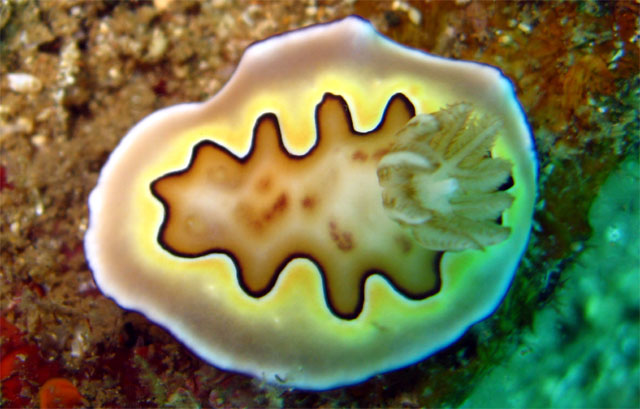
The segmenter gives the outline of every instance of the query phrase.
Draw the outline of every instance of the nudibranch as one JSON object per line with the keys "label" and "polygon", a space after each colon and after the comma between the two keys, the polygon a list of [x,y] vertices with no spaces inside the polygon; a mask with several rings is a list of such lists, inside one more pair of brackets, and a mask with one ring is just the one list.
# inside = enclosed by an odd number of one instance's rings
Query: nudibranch
{"label": "nudibranch", "polygon": [[529,237],[535,196],[537,167],[531,132],[510,81],[494,67],[436,57],[398,44],[380,34],[366,21],[356,16],[275,36],[248,47],[230,81],[209,101],[172,106],[152,114],[131,129],[110,156],[89,199],[90,222],[85,241],[86,255],[99,288],[123,307],[138,311],[166,328],[204,360],[220,368],[249,374],[267,381],[305,389],[320,390],[356,383],[377,374],[414,363],[452,343],[470,326],[492,313],[506,294]]}

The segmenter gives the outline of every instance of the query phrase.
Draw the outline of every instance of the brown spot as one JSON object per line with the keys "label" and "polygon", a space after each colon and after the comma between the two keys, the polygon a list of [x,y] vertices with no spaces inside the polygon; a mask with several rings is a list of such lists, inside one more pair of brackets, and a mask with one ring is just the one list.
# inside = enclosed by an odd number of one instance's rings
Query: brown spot
{"label": "brown spot", "polygon": [[302,207],[306,209],[310,210],[314,208],[316,204],[316,198],[313,196],[305,195],[301,202]]}
{"label": "brown spot", "polygon": [[410,252],[412,248],[412,243],[410,239],[403,235],[400,235],[395,237],[395,241],[397,242],[403,253],[405,253],[405,254]]}
{"label": "brown spot", "polygon": [[265,176],[260,178],[257,182],[255,186],[256,190],[260,193],[267,193],[269,190],[271,186],[271,178],[267,176]]}
{"label": "brown spot", "polygon": [[329,221],[329,230],[330,236],[332,240],[340,250],[345,251],[351,250],[354,246],[353,240],[351,232],[345,231],[341,231],[335,221]]}
{"label": "brown spot", "polygon": [[257,216],[255,209],[251,206],[245,202],[240,202],[235,209],[234,214],[239,223],[243,224],[248,227],[255,231],[260,231],[264,228],[261,218]]}
{"label": "brown spot", "polygon": [[354,152],[353,151],[352,158],[355,161],[363,162],[367,160],[368,159],[368,155],[364,152],[360,150],[358,150]]}
{"label": "brown spot", "polygon": [[375,161],[379,161],[382,157],[388,153],[389,153],[390,149],[391,148],[384,148],[375,151],[372,156]]}
{"label": "brown spot", "polygon": [[264,214],[264,220],[269,221],[279,214],[285,211],[287,206],[287,197],[285,193],[281,193],[277,198],[270,208]]}
{"label": "brown spot", "polygon": [[264,206],[257,205],[252,201],[245,201],[239,202],[234,211],[234,215],[239,224],[241,224],[257,232],[262,232],[267,228],[269,223],[282,214],[286,210],[287,204],[287,197],[285,193],[281,193],[270,206]]}

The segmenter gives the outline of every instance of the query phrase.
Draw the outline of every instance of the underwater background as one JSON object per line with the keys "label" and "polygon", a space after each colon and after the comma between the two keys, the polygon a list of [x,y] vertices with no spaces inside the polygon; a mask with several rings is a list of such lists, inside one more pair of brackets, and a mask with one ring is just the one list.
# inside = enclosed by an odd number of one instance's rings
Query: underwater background
{"label": "underwater background", "polygon": [[[640,168],[638,162],[640,131],[639,3],[635,1],[526,2],[450,1],[197,1],[167,0],[121,2],[0,0],[0,406],[7,407],[468,407],[640,407]],[[82,242],[87,226],[87,198],[108,155],[131,126],[153,111],[181,102],[207,100],[229,79],[245,48],[254,41],[309,24],[333,20],[358,13],[395,41],[446,57],[497,65],[512,81],[532,127],[539,156],[539,192],[531,241],[509,292],[498,310],[445,350],[417,364],[350,387],[318,393],[281,389],[241,375],[221,371],[202,362],[168,333],[139,314],[121,309],[97,290],[84,256]]]}

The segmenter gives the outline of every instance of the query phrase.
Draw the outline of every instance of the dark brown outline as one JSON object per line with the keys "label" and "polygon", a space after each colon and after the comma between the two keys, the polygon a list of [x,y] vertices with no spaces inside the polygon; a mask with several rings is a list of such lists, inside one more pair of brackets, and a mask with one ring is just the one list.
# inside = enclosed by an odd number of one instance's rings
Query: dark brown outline
{"label": "dark brown outline", "polygon": [[151,183],[150,188],[152,195],[161,202],[165,211],[165,215],[159,229],[157,239],[161,247],[172,255],[185,258],[196,258],[211,254],[224,254],[231,259],[235,267],[238,283],[245,293],[255,298],[259,298],[269,293],[275,285],[280,274],[289,262],[297,258],[305,258],[312,262],[318,269],[322,279],[324,296],[327,306],[334,315],[346,320],[355,319],[362,311],[364,303],[364,292],[366,279],[375,274],[382,276],[393,288],[405,297],[412,300],[422,300],[439,292],[441,285],[441,277],[440,262],[444,252],[438,252],[434,260],[434,269],[436,273],[436,282],[433,289],[424,293],[414,294],[402,288],[383,270],[368,270],[362,276],[358,292],[358,303],[353,313],[349,314],[340,313],[331,305],[328,288],[324,271],[320,263],[309,254],[303,253],[292,253],[281,262],[273,273],[269,282],[262,291],[252,292],[243,281],[241,265],[231,250],[220,248],[213,248],[197,253],[184,253],[176,251],[166,244],[163,235],[170,216],[170,208],[167,202],[157,192],[155,185],[162,178],[184,174],[191,168],[199,150],[206,146],[211,146],[221,150],[240,163],[244,163],[251,159],[254,149],[257,130],[262,121],[271,121],[278,132],[278,142],[281,149],[290,159],[298,160],[303,159],[311,155],[320,142],[322,137],[318,123],[318,115],[320,107],[327,99],[335,99],[342,105],[351,133],[356,136],[364,136],[377,131],[384,125],[391,103],[397,99],[401,101],[411,116],[415,116],[415,107],[407,97],[401,93],[394,94],[387,103],[380,121],[377,126],[369,131],[361,132],[354,129],[351,113],[347,103],[343,97],[329,93],[325,93],[321,101],[316,107],[315,114],[316,140],[313,146],[304,154],[297,156],[290,153],[284,146],[281,132],[276,115],[272,113],[267,113],[260,116],[255,123],[249,152],[243,157],[238,157],[222,145],[210,140],[203,140],[194,146],[191,157],[187,166],[181,170],[170,172],[156,179]]}

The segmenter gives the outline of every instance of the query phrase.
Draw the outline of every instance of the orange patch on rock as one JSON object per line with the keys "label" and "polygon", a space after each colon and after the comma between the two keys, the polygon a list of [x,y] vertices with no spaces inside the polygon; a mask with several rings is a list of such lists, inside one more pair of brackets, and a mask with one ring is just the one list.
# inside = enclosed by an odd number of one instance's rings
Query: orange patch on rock
{"label": "orange patch on rock", "polygon": [[65,408],[79,407],[83,407],[83,398],[74,385],[66,379],[62,378],[51,378],[40,388],[39,395],[41,409]]}

